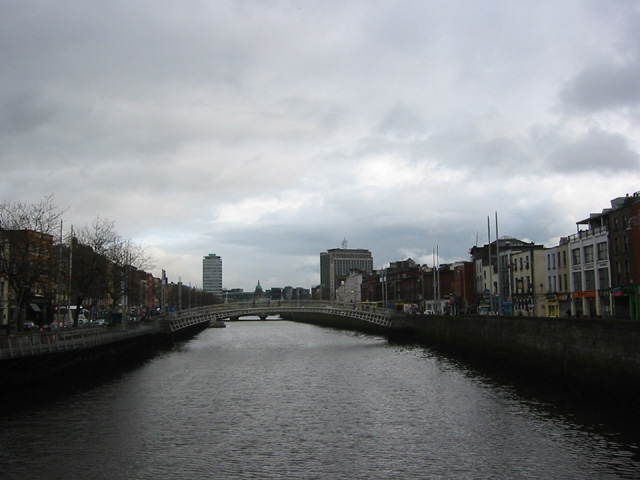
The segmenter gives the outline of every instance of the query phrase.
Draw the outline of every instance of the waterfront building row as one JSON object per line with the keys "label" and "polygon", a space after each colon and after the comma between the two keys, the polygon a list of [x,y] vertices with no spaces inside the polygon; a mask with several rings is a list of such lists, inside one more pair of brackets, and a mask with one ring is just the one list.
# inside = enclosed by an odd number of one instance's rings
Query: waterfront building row
{"label": "waterfront building row", "polygon": [[[322,298],[355,303],[373,303],[418,311],[451,314],[471,312],[529,316],[611,318],[639,320],[640,238],[640,192],[611,200],[611,206],[576,223],[576,233],[561,237],[557,245],[550,247],[505,236],[484,245],[470,248],[470,261],[432,266],[418,265],[411,259],[391,263],[387,268],[373,271],[371,253],[367,250],[332,249],[321,255]],[[345,271],[346,259],[367,258],[369,263],[363,265],[357,264]],[[335,274],[339,261],[341,265],[340,275]]]}
{"label": "waterfront building row", "polygon": [[0,330],[5,331],[21,331],[25,322],[31,322],[40,327],[56,322],[67,322],[69,307],[82,306],[86,310],[88,319],[105,319],[119,322],[151,315],[164,310],[175,310],[191,306],[211,304],[216,300],[215,296],[181,284],[169,283],[164,270],[160,279],[140,268],[131,265],[130,256],[125,255],[119,260],[109,258],[71,236],[67,242],[56,241],[53,235],[29,230],[14,230],[0,229]]}

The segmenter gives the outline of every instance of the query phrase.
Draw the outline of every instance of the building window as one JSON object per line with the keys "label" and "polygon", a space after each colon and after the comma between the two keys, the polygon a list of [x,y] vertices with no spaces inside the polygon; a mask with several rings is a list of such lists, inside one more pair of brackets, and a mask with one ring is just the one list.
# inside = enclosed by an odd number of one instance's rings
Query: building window
{"label": "building window", "polygon": [[629,239],[627,235],[624,235],[623,239],[624,245],[624,252],[628,252],[629,250]]}
{"label": "building window", "polygon": [[588,270],[584,272],[586,274],[584,275],[585,281],[585,290],[595,290],[596,286],[595,285],[595,271],[593,270]]}
{"label": "building window", "polygon": [[601,242],[597,244],[597,260],[600,261],[607,260],[608,258],[608,253],[607,242]]}
{"label": "building window", "polygon": [[581,272],[574,272],[573,275],[573,291],[582,291],[582,277]]}
{"label": "building window", "polygon": [[631,273],[630,265],[630,261],[626,259],[625,263],[625,267],[626,283],[630,283]]}
{"label": "building window", "polygon": [[565,249],[562,253],[563,253],[563,267],[566,267],[567,265],[566,253],[567,253]]}
{"label": "building window", "polygon": [[618,285],[622,285],[622,279],[621,266],[620,262],[616,262],[616,271],[617,283]]}
{"label": "building window", "polygon": [[578,265],[581,263],[580,258],[580,249],[578,248],[574,248],[576,249],[572,249],[572,265]]}
{"label": "building window", "polygon": [[609,279],[609,273],[607,268],[600,268],[599,270],[598,268],[598,273],[599,289],[601,290],[605,290],[610,288]]}
{"label": "building window", "polygon": [[594,252],[593,245],[588,245],[583,248],[584,260],[585,263],[593,263],[594,259]]}

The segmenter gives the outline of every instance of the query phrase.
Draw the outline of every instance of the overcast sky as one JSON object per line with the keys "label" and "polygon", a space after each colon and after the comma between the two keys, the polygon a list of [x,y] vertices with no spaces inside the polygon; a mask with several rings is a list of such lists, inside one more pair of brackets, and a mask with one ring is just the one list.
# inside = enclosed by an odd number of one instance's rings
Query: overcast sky
{"label": "overcast sky", "polygon": [[319,283],[319,254],[348,240],[348,247],[371,249],[375,267],[408,258],[433,265],[432,250],[438,246],[441,262],[469,259],[469,248],[487,242],[487,216],[495,237],[494,215],[498,211],[499,233],[550,246],[576,230],[576,222],[609,206],[610,199],[640,190],[640,4],[635,0],[458,0],[279,1],[275,0],[0,1],[0,176],[2,200],[36,202],[50,193],[65,215],[65,230],[88,225],[97,217],[114,221],[118,234],[145,246],[156,262],[155,275],[165,268],[170,281],[202,286],[202,257],[212,252],[223,257],[223,287],[252,290],[259,279],[264,288],[289,285],[307,287]]}

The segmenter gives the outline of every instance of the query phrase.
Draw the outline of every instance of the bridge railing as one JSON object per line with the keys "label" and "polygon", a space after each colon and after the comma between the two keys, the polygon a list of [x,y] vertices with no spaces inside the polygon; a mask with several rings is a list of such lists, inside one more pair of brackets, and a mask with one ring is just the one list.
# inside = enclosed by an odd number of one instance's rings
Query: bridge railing
{"label": "bridge railing", "polygon": [[166,318],[177,319],[212,313],[246,311],[250,309],[257,311],[275,311],[279,309],[285,310],[290,310],[295,308],[304,309],[308,309],[329,308],[334,309],[364,311],[381,315],[392,315],[395,310],[371,306],[366,306],[344,302],[317,301],[311,300],[265,300],[254,302],[243,302],[219,304],[183,310],[162,315],[160,318]]}
{"label": "bridge railing", "polygon": [[248,316],[258,316],[263,317],[280,313],[297,312],[327,313],[349,317],[388,327],[392,326],[392,318],[395,312],[391,309],[386,309],[349,303],[322,301],[296,300],[285,301],[269,300],[262,301],[231,303],[220,304],[168,313],[158,318],[165,331],[174,331],[191,326],[195,324],[229,318]]}

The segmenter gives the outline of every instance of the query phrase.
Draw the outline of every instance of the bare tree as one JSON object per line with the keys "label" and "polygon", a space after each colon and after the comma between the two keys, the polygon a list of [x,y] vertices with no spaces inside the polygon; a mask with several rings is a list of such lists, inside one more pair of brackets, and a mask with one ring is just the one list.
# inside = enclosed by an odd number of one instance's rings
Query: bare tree
{"label": "bare tree", "polygon": [[114,222],[97,216],[90,227],[80,228],[73,243],[73,282],[78,296],[91,295],[96,298],[102,298],[109,297],[111,307],[115,306],[124,294],[129,299],[136,298],[136,271],[152,267],[153,260],[146,253],[145,248],[121,237],[116,231]]}
{"label": "bare tree", "polygon": [[0,203],[0,236],[2,244],[0,250],[0,276],[6,279],[14,294],[16,307],[13,313],[11,322],[21,329],[26,313],[25,306],[33,293],[48,295],[52,294],[54,270],[53,247],[54,231],[60,224],[64,212],[55,207],[52,194],[44,197],[40,202],[32,204],[20,202],[10,202],[4,201]]}
{"label": "bare tree", "polygon": [[93,221],[91,226],[81,228],[74,237],[69,239],[69,243],[72,247],[72,284],[80,302],[81,298],[103,299],[111,291],[108,280],[112,270],[110,253],[121,241],[115,230],[114,222],[98,217]]}
{"label": "bare tree", "polygon": [[104,219],[98,215],[93,221],[90,227],[82,227],[77,233],[77,237],[79,242],[90,247],[96,254],[108,257],[110,252],[114,245],[121,243],[121,239],[115,230],[115,222],[110,220]]}

